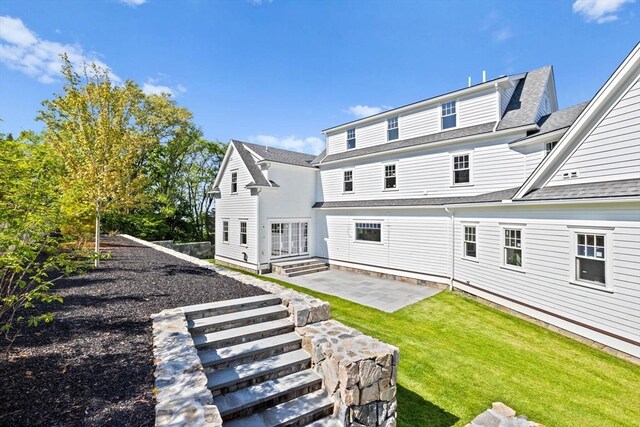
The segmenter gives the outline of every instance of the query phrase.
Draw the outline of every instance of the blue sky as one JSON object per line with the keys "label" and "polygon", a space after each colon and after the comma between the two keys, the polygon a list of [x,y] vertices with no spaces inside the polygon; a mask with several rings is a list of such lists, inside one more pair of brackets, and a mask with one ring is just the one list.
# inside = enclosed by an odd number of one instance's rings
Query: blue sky
{"label": "blue sky", "polygon": [[118,79],[133,79],[148,91],[171,91],[179,105],[189,108],[207,138],[225,141],[235,138],[317,153],[323,148],[322,129],[365,115],[467,86],[467,75],[479,83],[483,69],[490,78],[553,64],[561,109],[591,98],[640,38],[640,4],[632,0],[501,1],[332,1],[252,0],[222,1],[114,0],[72,1],[0,0],[0,119],[0,133],[41,128],[34,120],[42,100],[61,90],[56,53],[66,50],[77,63],[86,58],[107,65]]}

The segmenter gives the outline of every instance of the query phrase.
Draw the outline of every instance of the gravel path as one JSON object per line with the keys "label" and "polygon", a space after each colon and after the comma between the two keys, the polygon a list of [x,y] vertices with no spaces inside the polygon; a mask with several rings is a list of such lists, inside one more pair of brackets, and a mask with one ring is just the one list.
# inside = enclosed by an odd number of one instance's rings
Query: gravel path
{"label": "gravel path", "polygon": [[[151,314],[173,307],[264,294],[262,290],[228,278],[123,238],[107,238],[103,245],[111,251],[112,259],[104,262],[99,269],[58,283],[56,287],[64,300],[63,304],[49,307],[56,315],[54,323],[34,329],[28,329],[14,342],[9,363],[0,363],[0,425],[23,426],[151,426],[154,422],[154,413]],[[5,351],[6,342],[0,342],[0,351]]]}

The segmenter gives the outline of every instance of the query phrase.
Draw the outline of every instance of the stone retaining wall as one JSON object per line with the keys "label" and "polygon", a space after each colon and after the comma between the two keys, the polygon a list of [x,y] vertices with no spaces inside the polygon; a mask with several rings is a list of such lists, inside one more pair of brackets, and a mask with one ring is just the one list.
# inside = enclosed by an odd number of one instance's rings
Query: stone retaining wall
{"label": "stone retaining wall", "polygon": [[303,338],[303,348],[312,355],[312,368],[323,377],[323,387],[335,402],[334,416],[346,426],[395,426],[397,419],[397,368],[399,360],[399,349],[384,343],[334,320],[328,320],[295,329]]}
{"label": "stone retaining wall", "polygon": [[214,254],[212,243],[208,241],[198,242],[176,243],[172,240],[165,240],[161,241],[157,241],[151,242],[157,245],[166,248],[201,259],[206,259],[213,258]]}

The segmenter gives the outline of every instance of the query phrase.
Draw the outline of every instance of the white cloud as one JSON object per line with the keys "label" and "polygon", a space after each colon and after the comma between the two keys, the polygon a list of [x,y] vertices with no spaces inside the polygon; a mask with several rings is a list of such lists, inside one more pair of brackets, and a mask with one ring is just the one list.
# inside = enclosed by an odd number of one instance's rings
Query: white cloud
{"label": "white cloud", "polygon": [[[84,63],[95,64],[100,67],[109,70],[107,66],[93,55],[87,55],[79,45],[64,44],[39,38],[36,33],[27,28],[19,18],[13,18],[9,16],[0,16],[0,61],[10,68],[19,71],[44,83],[51,83],[59,79],[62,65],[61,54],[66,53],[74,67],[81,68]],[[121,82],[119,77],[109,71],[111,79],[115,82]]]}
{"label": "white cloud", "polygon": [[147,0],[120,0],[120,3],[124,4],[131,7],[136,7],[146,3]]}
{"label": "white cloud", "polygon": [[493,41],[498,43],[503,42],[511,38],[512,37],[512,33],[510,29],[505,27],[494,31],[492,33],[492,39]]}
{"label": "white cloud", "polygon": [[505,21],[497,11],[493,10],[488,13],[484,18],[480,27],[480,31],[490,34],[491,40],[495,43],[501,43],[509,39],[514,35],[510,28],[503,23]]}
{"label": "white cloud", "polygon": [[356,105],[348,108],[345,112],[356,117],[357,118],[361,118],[377,114],[388,108],[385,106],[380,106],[382,107],[376,106]]}
{"label": "white cloud", "polygon": [[173,96],[175,95],[174,91],[169,87],[165,85],[157,85],[149,82],[145,82],[142,87],[143,92],[148,95],[156,95],[167,94]]}
{"label": "white cloud", "polygon": [[319,154],[325,148],[325,144],[323,140],[317,137],[299,138],[293,135],[280,138],[275,136],[267,135],[257,135],[248,137],[249,141],[250,142],[261,145],[266,145],[270,147],[282,148],[283,149],[311,154]]}
{"label": "white cloud", "polygon": [[619,18],[617,14],[626,3],[635,3],[635,0],[576,0],[573,4],[573,12],[581,15],[585,18],[587,22],[594,22],[601,24],[615,21]]}
{"label": "white cloud", "polygon": [[247,0],[247,2],[255,6],[259,6],[264,4],[271,3],[274,1],[272,0]]}

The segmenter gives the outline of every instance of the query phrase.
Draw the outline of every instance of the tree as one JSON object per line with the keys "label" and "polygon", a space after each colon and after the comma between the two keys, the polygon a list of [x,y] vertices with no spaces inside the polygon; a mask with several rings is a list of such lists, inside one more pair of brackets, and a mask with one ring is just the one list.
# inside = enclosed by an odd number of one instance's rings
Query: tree
{"label": "tree", "polygon": [[62,94],[55,95],[53,99],[43,102],[44,109],[37,118],[46,124],[45,138],[62,161],[64,169],[64,176],[61,182],[61,190],[66,196],[67,203],[75,202],[80,210],[91,208],[95,221],[95,266],[99,266],[100,248],[100,218],[104,212],[127,209],[137,206],[144,202],[144,190],[147,180],[141,166],[158,141],[147,132],[140,131],[146,124],[140,117],[145,117],[145,96],[135,83],[128,81],[121,86],[112,84],[107,70],[96,65],[85,65],[81,75],[75,69],[64,54],[62,73],[66,80]]}
{"label": "tree", "polygon": [[51,321],[52,315],[36,309],[37,304],[62,300],[50,291],[54,282],[77,268],[79,264],[74,261],[73,253],[61,250],[60,241],[55,232],[61,221],[59,185],[60,181],[60,165],[58,159],[51,155],[50,147],[43,143],[39,135],[31,132],[23,132],[15,142],[12,138],[0,137],[0,331],[8,338],[16,323],[26,320],[28,325],[33,326],[43,321]]}

